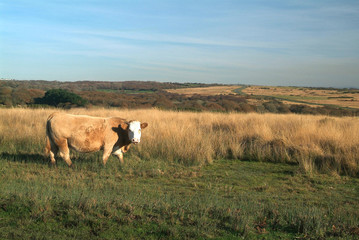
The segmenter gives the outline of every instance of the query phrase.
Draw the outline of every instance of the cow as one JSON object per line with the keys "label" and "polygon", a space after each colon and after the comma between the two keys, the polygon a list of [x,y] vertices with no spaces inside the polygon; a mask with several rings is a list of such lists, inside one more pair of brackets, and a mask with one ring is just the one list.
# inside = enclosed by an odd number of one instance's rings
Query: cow
{"label": "cow", "polygon": [[102,155],[103,164],[105,165],[111,153],[118,157],[122,165],[124,163],[122,154],[128,151],[132,143],[137,145],[140,141],[141,135],[141,130],[147,127],[149,123],[141,123],[138,121],[127,121],[123,118],[115,117],[103,118],[84,115],[75,115],[57,112],[55,112],[48,117],[46,125],[46,146],[45,151],[46,155],[50,155],[51,163],[56,164],[55,156],[59,153],[59,154],[70,167],[72,164],[69,147],[79,152],[96,152],[103,149],[103,157]]}

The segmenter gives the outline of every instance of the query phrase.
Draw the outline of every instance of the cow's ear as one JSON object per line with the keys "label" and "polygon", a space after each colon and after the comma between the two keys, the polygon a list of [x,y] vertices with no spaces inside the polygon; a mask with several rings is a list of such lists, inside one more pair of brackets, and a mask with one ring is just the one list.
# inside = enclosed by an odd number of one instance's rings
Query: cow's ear
{"label": "cow's ear", "polygon": [[140,127],[141,125],[141,129],[143,129],[147,127],[148,125],[148,123],[141,123]]}
{"label": "cow's ear", "polygon": [[127,130],[128,128],[128,124],[124,122],[120,124],[120,126],[123,130]]}

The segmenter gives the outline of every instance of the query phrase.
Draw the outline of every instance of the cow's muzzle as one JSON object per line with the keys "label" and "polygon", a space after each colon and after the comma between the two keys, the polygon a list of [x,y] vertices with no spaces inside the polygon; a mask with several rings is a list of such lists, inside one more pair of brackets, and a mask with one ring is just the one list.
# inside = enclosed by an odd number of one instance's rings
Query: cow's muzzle
{"label": "cow's muzzle", "polygon": [[138,144],[140,141],[141,140],[133,139],[132,140],[133,145],[134,144]]}

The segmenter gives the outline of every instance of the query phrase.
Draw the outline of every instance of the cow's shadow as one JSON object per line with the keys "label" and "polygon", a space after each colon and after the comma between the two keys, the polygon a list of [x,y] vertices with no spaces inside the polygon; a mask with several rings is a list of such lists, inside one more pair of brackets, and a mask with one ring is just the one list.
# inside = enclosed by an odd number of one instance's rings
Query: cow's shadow
{"label": "cow's shadow", "polygon": [[[53,166],[53,165],[50,160],[50,157],[43,154],[35,153],[13,153],[3,152],[1,153],[0,154],[0,159],[2,159],[7,161],[23,163],[32,163],[48,165]],[[101,156],[102,158],[102,153],[91,153],[83,154],[81,155],[75,152],[74,154],[71,154],[71,160],[75,163],[79,164],[92,162],[94,161],[98,161],[102,164]],[[64,160],[58,155],[54,158],[56,158],[56,166],[58,162],[63,162],[64,164]]]}
{"label": "cow's shadow", "polygon": [[34,153],[13,153],[3,152],[1,153],[0,154],[0,158],[8,161],[24,163],[32,163],[43,164],[47,164],[51,161],[49,159],[42,154]]}

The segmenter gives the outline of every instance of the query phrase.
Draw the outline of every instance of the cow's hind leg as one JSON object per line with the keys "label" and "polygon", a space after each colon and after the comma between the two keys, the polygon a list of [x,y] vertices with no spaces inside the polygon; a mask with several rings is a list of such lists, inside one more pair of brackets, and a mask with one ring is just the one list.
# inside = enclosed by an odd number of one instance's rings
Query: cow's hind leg
{"label": "cow's hind leg", "polygon": [[58,148],[56,146],[52,146],[54,147],[51,147],[51,149],[49,153],[51,162],[52,164],[56,164],[56,161],[55,156],[56,156],[58,152]]}
{"label": "cow's hind leg", "polygon": [[73,165],[72,164],[72,162],[70,158],[70,153],[67,140],[65,139],[57,141],[57,147],[58,145],[60,155],[64,160],[67,164],[69,166]]}
{"label": "cow's hind leg", "polygon": [[57,147],[51,140],[47,135],[46,140],[46,142],[45,155],[50,156],[51,163],[54,164],[56,163],[56,161],[55,157],[58,152],[58,148]]}

